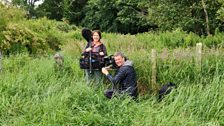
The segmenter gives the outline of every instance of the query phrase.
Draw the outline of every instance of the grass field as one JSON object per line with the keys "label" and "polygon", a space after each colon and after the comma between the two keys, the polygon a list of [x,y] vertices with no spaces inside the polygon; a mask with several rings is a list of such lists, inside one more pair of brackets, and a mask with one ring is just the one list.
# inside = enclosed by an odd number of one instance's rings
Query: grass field
{"label": "grass field", "polygon": [[[160,102],[157,101],[156,91],[150,83],[151,71],[150,53],[152,48],[145,47],[139,43],[136,44],[135,37],[129,35],[112,37],[110,34],[106,34],[104,41],[113,41],[106,44],[110,53],[125,48],[123,51],[128,55],[130,59],[134,61],[138,77],[138,82],[141,86],[146,87],[144,95],[140,95],[136,101],[129,98],[116,98],[109,100],[103,96],[103,91],[110,86],[108,83],[102,85],[100,88],[88,87],[85,82],[82,70],[79,69],[79,56],[81,49],[84,44],[77,40],[63,46],[62,52],[65,57],[65,64],[73,71],[72,74],[65,71],[62,73],[54,73],[54,61],[51,55],[43,57],[37,58],[30,57],[26,54],[22,54],[3,58],[3,70],[0,74],[0,97],[1,101],[0,106],[0,125],[8,125],[12,126],[23,125],[86,125],[96,126],[94,125],[105,126],[113,125],[122,126],[130,125],[137,126],[152,126],[156,125],[160,126],[187,125],[185,126],[212,125],[224,125],[224,97],[223,93],[224,73],[223,59],[222,55],[210,56],[203,57],[202,70],[199,74],[195,69],[194,58],[171,59],[158,59],[157,70],[157,74],[158,88],[163,83],[170,81],[176,83],[178,88]],[[123,45],[122,41],[130,41],[129,44]],[[174,52],[174,49],[169,49],[168,52]],[[159,53],[163,52],[158,49]]]}
{"label": "grass field", "polygon": [[[50,20],[46,18],[30,19],[25,18],[26,12],[14,8],[2,7],[0,10],[5,15],[0,15],[0,51],[5,54],[9,53],[14,55],[4,55],[2,62],[3,69],[0,73],[0,126],[72,126],[224,126],[224,97],[223,93],[224,89],[224,55],[224,33],[217,30],[214,35],[204,36],[200,36],[191,32],[187,33],[179,29],[172,31],[164,31],[150,32],[133,35],[125,35],[113,33],[102,33],[102,42],[106,45],[108,54],[112,54],[117,51],[123,51],[134,64],[136,71],[138,80],[139,96],[136,100],[129,98],[114,98],[110,101],[103,95],[105,88],[110,88],[110,84],[106,80],[99,88],[87,86],[84,76],[84,72],[79,67],[79,62],[80,54],[86,44],[81,35],[81,28],[71,25],[66,22],[61,22],[54,20]],[[161,85],[171,81],[177,85],[177,89],[174,90],[160,102],[157,99],[157,92]],[[65,70],[57,72],[54,69],[53,53],[60,47],[64,58]],[[151,83],[152,69],[152,64],[151,53],[152,49],[157,49],[157,65],[156,84]],[[198,42],[203,43],[201,71],[197,69],[195,53],[195,47]]]}

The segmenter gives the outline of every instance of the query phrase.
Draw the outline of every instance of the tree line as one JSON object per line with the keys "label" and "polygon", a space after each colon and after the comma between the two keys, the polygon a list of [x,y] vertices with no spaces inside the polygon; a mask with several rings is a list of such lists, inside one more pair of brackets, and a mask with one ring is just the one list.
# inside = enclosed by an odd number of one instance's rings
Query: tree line
{"label": "tree line", "polygon": [[37,2],[41,0],[12,0],[12,4],[21,6],[28,11],[29,17],[46,17],[60,21],[67,21],[71,24],[79,26],[86,27],[93,29],[99,29],[106,32],[116,32],[126,34],[128,33],[133,34],[156,30],[163,31],[181,29],[188,32],[192,32],[196,33],[200,35],[208,35],[213,34],[217,31],[224,31],[224,0],[44,0],[42,4],[37,7],[35,5],[36,1]]}

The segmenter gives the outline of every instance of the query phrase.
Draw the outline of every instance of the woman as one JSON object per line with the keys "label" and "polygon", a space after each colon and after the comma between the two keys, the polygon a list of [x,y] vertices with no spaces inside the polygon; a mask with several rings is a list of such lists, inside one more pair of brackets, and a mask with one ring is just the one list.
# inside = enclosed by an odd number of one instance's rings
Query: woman
{"label": "woman", "polygon": [[[87,45],[85,49],[85,53],[91,53],[92,56],[96,56],[99,59],[103,60],[103,57],[108,55],[107,54],[107,53],[105,45],[100,41],[101,39],[101,32],[99,30],[95,30],[93,31],[92,32],[92,41],[90,41]],[[85,71],[87,82],[89,85],[92,82],[98,85],[102,82],[103,76],[103,74],[102,74],[100,69],[102,69],[100,68],[98,69],[89,69],[85,70]]]}

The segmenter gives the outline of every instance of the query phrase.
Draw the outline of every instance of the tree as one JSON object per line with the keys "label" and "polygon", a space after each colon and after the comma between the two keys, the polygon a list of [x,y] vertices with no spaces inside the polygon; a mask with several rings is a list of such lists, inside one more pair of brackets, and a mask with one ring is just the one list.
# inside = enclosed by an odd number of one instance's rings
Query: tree
{"label": "tree", "polygon": [[[99,29],[103,31],[112,32],[129,33],[134,34],[151,30],[157,29],[163,31],[170,30],[174,30],[178,28],[188,32],[193,32],[201,35],[205,34],[209,35],[214,33],[216,28],[221,28],[224,20],[224,4],[223,0],[216,1],[212,0],[146,0],[53,0],[45,0],[43,4],[38,7],[36,11],[39,17],[46,16],[51,19],[61,20],[64,18],[72,24],[79,25],[93,29]],[[25,1],[23,0],[14,0],[17,1]]]}
{"label": "tree", "polygon": [[36,12],[37,10],[37,16],[40,17],[46,16],[47,17],[51,19],[62,20],[63,16],[63,11],[64,13],[63,8],[64,10],[63,5],[63,0],[46,0],[37,8]]}
{"label": "tree", "polygon": [[139,1],[133,0],[121,0],[116,2],[118,10],[116,21],[118,26],[118,31],[122,33],[128,33],[135,34],[141,32],[145,32],[149,30],[154,24],[148,20],[148,11],[149,5],[147,1],[145,0],[137,0]]}
{"label": "tree", "polygon": [[219,26],[222,27],[221,31],[224,31],[224,1],[222,0],[218,0],[218,1],[221,5],[221,7],[217,10],[217,14],[218,14],[217,18],[221,23],[223,25]]}
{"label": "tree", "polygon": [[64,8],[63,6],[64,10],[63,17],[69,20],[69,22],[73,24],[80,25],[81,22],[85,16],[84,8],[87,4],[88,0],[64,0],[63,2],[64,4]]}
{"label": "tree", "polygon": [[204,0],[200,1],[202,2],[203,9],[205,14],[206,25],[206,29],[207,35],[211,35],[210,34],[209,22],[208,13],[206,7],[205,1]]}
{"label": "tree", "polygon": [[[220,23],[216,18],[216,13],[220,5],[217,1],[211,0],[206,0],[206,8],[202,5],[202,1],[200,0],[153,0],[151,4],[150,9],[149,19],[153,20],[156,24],[158,24],[160,30],[172,30],[177,28],[181,28],[186,31],[190,32],[191,31],[198,34],[206,34],[208,26],[209,26],[209,31],[213,34],[217,26],[218,28],[220,24]],[[210,17],[206,19],[206,14],[207,12],[207,18],[208,16]]]}
{"label": "tree", "polygon": [[35,11],[34,10],[36,1],[37,2],[41,0],[12,0],[12,4],[15,5],[21,6],[23,8],[28,12],[28,16],[31,17],[35,15]]}
{"label": "tree", "polygon": [[148,31],[151,27],[152,23],[147,19],[148,11],[148,5],[147,0],[106,0],[108,1],[102,0],[90,0],[86,6],[85,7],[85,16],[83,20],[82,21],[81,25],[87,27],[94,29],[100,29],[104,31],[113,32],[118,32],[126,34],[128,33],[135,34],[139,32],[143,32]]}
{"label": "tree", "polygon": [[116,26],[114,21],[116,17],[116,15],[118,11],[115,5],[115,0],[106,0],[108,1],[102,0],[89,0],[89,1],[85,7],[84,9],[85,15],[81,23],[82,26],[87,27],[93,29],[99,29],[103,31],[117,31]]}

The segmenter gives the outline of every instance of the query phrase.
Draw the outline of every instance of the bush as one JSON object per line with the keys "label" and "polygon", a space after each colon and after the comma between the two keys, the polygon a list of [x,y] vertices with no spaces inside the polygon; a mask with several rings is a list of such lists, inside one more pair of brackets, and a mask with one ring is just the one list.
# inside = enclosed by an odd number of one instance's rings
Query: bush
{"label": "bush", "polygon": [[4,39],[0,45],[0,49],[6,54],[13,53],[17,53],[28,52],[31,54],[42,54],[47,50],[47,46],[44,39],[38,36],[38,34],[37,34],[29,29],[28,29],[22,25],[14,24],[9,24],[6,28],[6,29],[7,30],[3,31]]}
{"label": "bush", "polygon": [[[2,41],[0,44],[0,49],[6,54],[28,52],[33,55],[50,53],[54,53],[56,51],[60,50],[60,46],[70,41],[74,38],[72,34],[61,31],[58,28],[58,26],[67,25],[69,25],[68,24],[61,22],[57,22],[53,20],[49,20],[46,18],[40,18],[42,19],[32,20],[23,20],[22,22],[14,23],[7,24],[6,28],[5,29],[2,33],[2,35],[0,31],[0,40],[2,37]],[[73,26],[69,26],[70,28],[62,29],[66,31],[70,29],[74,27]],[[81,34],[77,37],[81,38]]]}
{"label": "bush", "polygon": [[24,10],[12,7],[7,7],[0,3],[0,44],[4,39],[4,37],[3,32],[7,26],[10,22],[18,22],[22,20],[24,20],[24,18],[26,15]]}
{"label": "bush", "polygon": [[8,23],[13,22],[18,22],[25,19],[24,16],[25,18],[26,14],[24,10],[18,8],[12,7],[5,7],[4,5],[0,4],[0,20],[1,18],[0,23],[0,33],[3,29],[4,30]]}
{"label": "bush", "polygon": [[62,22],[56,22],[57,29],[63,32],[68,32],[73,30],[77,30],[77,27],[74,25],[69,25],[68,23]]}

